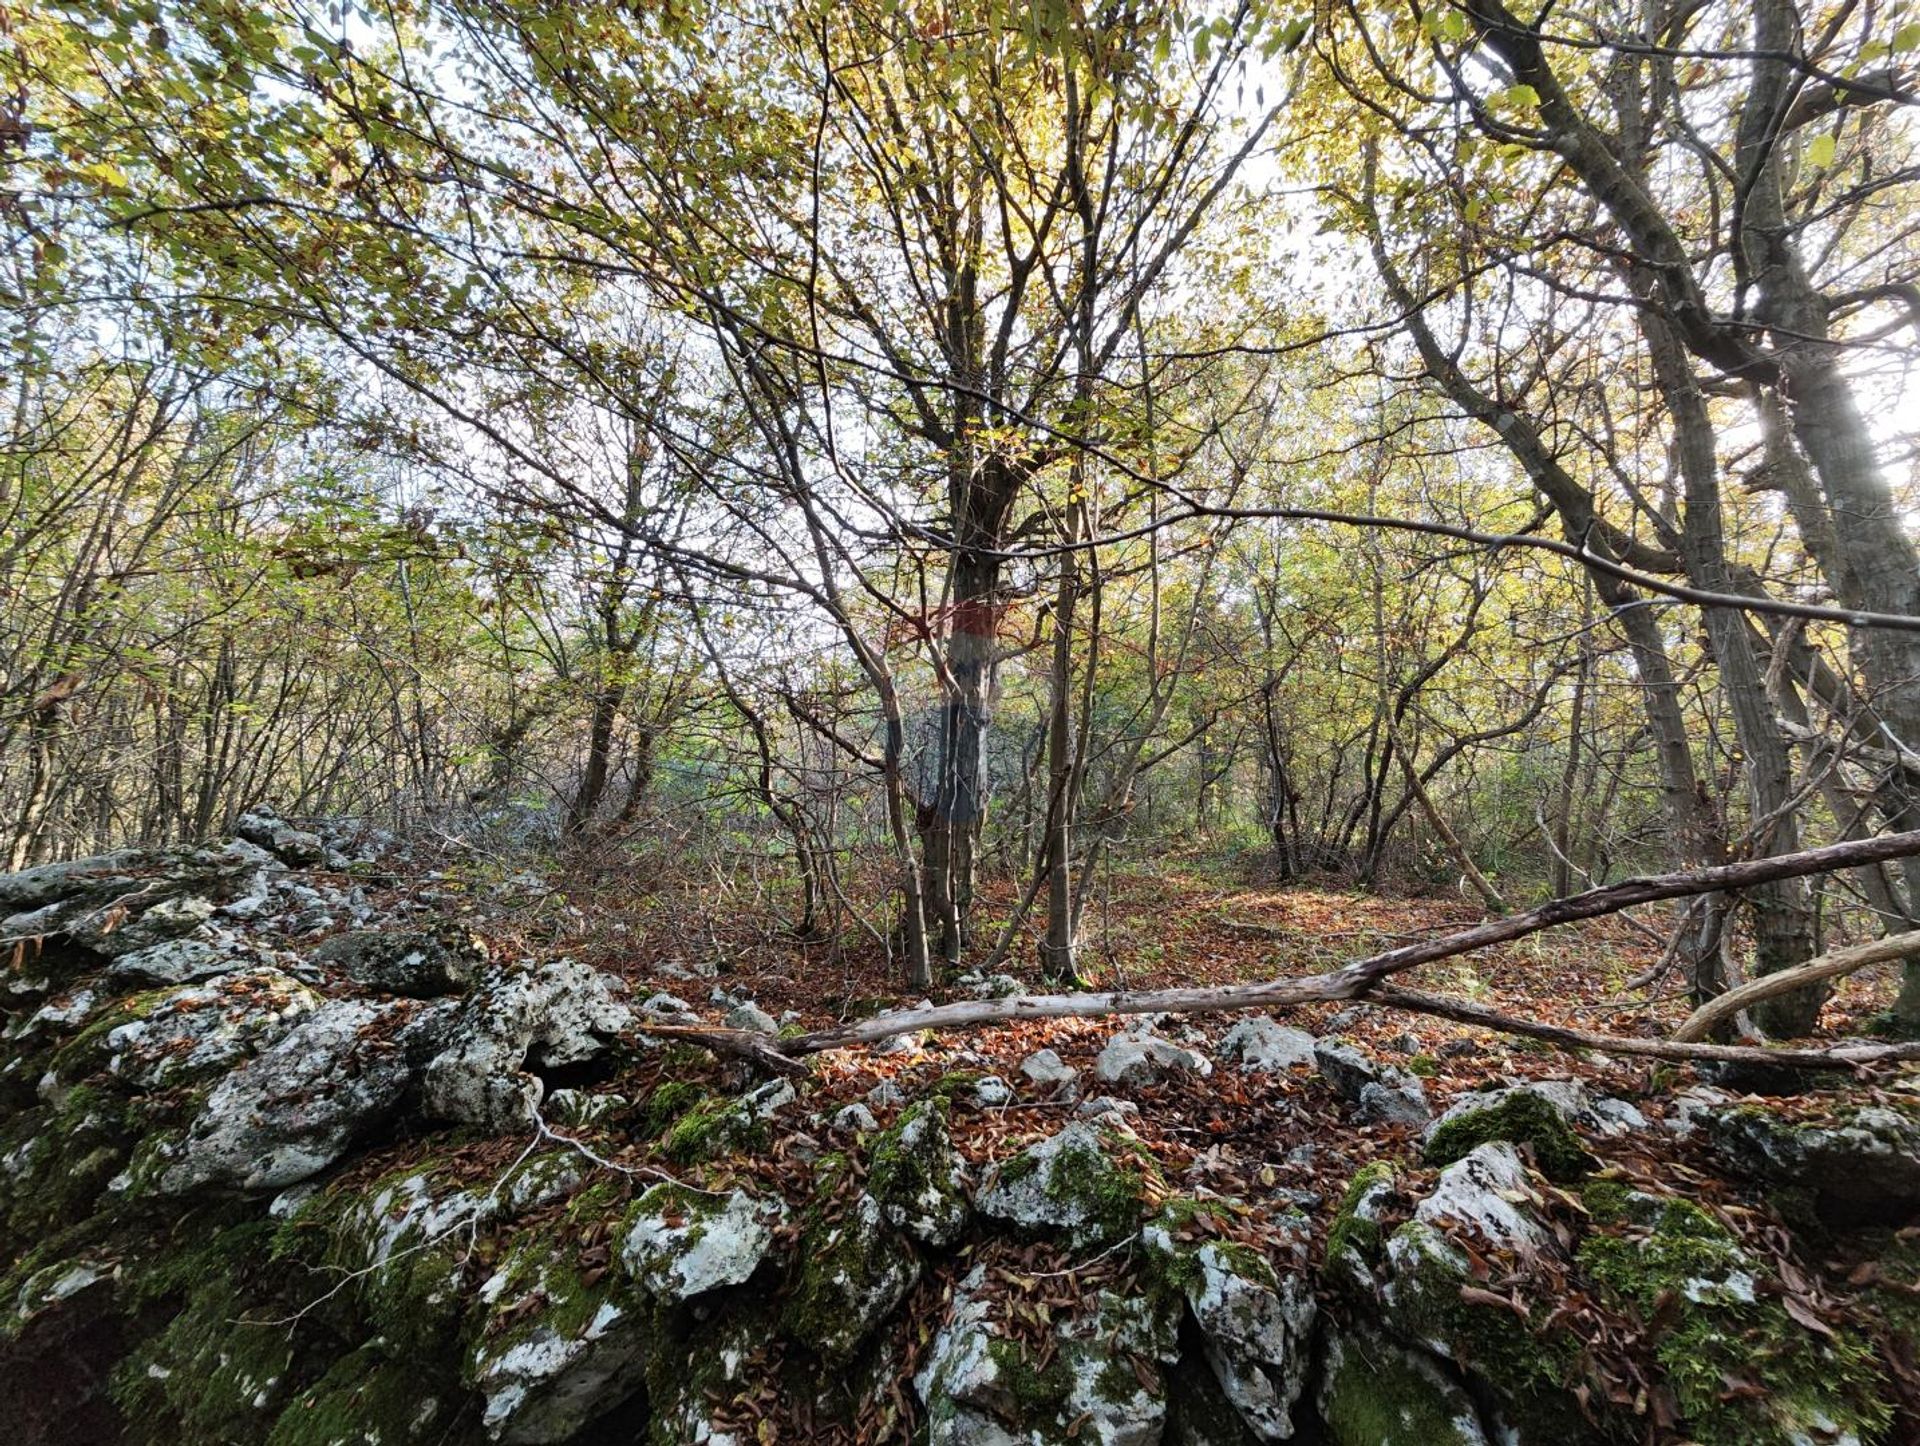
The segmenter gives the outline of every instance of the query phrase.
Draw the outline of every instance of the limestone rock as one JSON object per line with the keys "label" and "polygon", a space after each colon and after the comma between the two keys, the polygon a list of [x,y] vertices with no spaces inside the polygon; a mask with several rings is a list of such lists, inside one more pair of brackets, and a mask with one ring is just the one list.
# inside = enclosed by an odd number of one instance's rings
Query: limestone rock
{"label": "limestone rock", "polygon": [[522,1068],[527,1062],[556,1067],[590,1061],[633,1026],[632,1015],[618,997],[622,986],[613,977],[564,958],[535,967],[493,969],[459,1006],[444,1050],[427,1064],[422,1081],[424,1106],[430,1117],[502,1130],[526,1127],[543,1093],[539,1080]]}
{"label": "limestone rock", "polygon": [[982,1108],[1003,1108],[1014,1103],[1016,1097],[1013,1089],[1003,1078],[989,1074],[974,1082],[971,1091],[974,1102]]}
{"label": "limestone rock", "polygon": [[1492,1446],[1469,1395],[1428,1353],[1391,1341],[1371,1331],[1329,1331],[1317,1400],[1331,1446]]}
{"label": "limestone rock", "polygon": [[738,1189],[721,1198],[664,1182],[643,1194],[627,1216],[620,1260],[640,1287],[664,1300],[683,1301],[717,1288],[744,1283],[760,1265],[771,1247],[774,1228],[785,1219],[785,1206],[778,1201],[759,1200]]}
{"label": "limestone rock", "polygon": [[723,1020],[727,1028],[771,1035],[778,1034],[779,1023],[767,1012],[751,1002],[743,1002],[731,1008]]}
{"label": "limestone rock", "polygon": [[1282,1071],[1315,1064],[1315,1047],[1318,1042],[1309,1032],[1280,1025],[1271,1018],[1261,1016],[1239,1020],[1225,1034],[1219,1047],[1223,1058],[1237,1062],[1244,1073]]}
{"label": "limestone rock", "polygon": [[878,1130],[878,1121],[867,1105],[861,1102],[855,1102],[845,1106],[835,1113],[831,1122],[832,1129],[846,1133],[861,1134]]}
{"label": "limestone rock", "polygon": [[261,871],[275,861],[252,845],[237,842],[218,848],[126,850],[88,860],[44,866],[0,879],[0,907],[14,911],[0,923],[0,934],[9,937],[62,936],[81,949],[106,957],[125,955],[194,933],[229,904],[238,904],[259,891]]}
{"label": "limestone rock", "polygon": [[1314,1046],[1314,1063],[1336,1093],[1356,1106],[1356,1118],[1363,1123],[1383,1123],[1408,1126],[1424,1124],[1432,1116],[1423,1087],[1416,1077],[1394,1068],[1382,1066],[1348,1041],[1337,1039],[1321,1039]]}
{"label": "limestone rock", "polygon": [[106,1031],[98,1046],[107,1054],[106,1070],[137,1089],[150,1090],[208,1077],[223,1071],[285,1033],[300,1016],[313,1010],[319,1002],[315,993],[276,969],[257,969],[141,996],[124,1007],[134,1015]]}
{"label": "limestone rock", "polygon": [[311,956],[315,964],[338,969],[356,983],[380,993],[406,997],[426,998],[461,992],[473,985],[487,962],[485,943],[466,931],[451,927],[435,932],[389,932],[381,930],[360,930],[338,935],[322,944]]}
{"label": "limestone rock", "polygon": [[1920,1204],[1920,1105],[1873,1103],[1843,1106],[1813,1118],[1787,1118],[1761,1103],[1738,1103],[1700,1110],[1697,1121],[1714,1150],[1738,1172],[1778,1185],[1802,1188],[1812,1193],[1822,1214],[1844,1222],[1872,1219],[1903,1220]]}
{"label": "limestone rock", "polygon": [[814,1219],[800,1237],[798,1279],[783,1311],[783,1324],[792,1338],[810,1346],[831,1365],[850,1361],[862,1343],[890,1315],[921,1275],[917,1255],[888,1223],[873,1196],[863,1193],[843,1217]]}
{"label": "limestone rock", "polygon": [[1102,1248],[1128,1235],[1137,1227],[1146,1183],[1142,1171],[1130,1160],[1124,1163],[1113,1156],[1126,1148],[1118,1137],[1106,1135],[1092,1125],[1074,1121],[1056,1135],[995,1166],[975,1202],[981,1213],[1025,1232],[1057,1234],[1079,1248]]}
{"label": "limestone rock", "polygon": [[181,1146],[179,1157],[163,1171],[159,1188],[175,1195],[209,1187],[276,1191],[317,1173],[396,1115],[412,1081],[418,1059],[441,1038],[449,1022],[444,1007],[376,1004],[355,1000],[334,1000],[318,1006],[268,1049],[225,1077],[210,1093]]}
{"label": "limestone rock", "polygon": [[165,941],[123,955],[111,962],[105,977],[112,983],[134,986],[161,986],[185,984],[230,973],[260,962],[257,954],[242,947],[238,941],[229,936],[204,928],[191,936]]}
{"label": "limestone rock", "polygon": [[1177,1214],[1164,1212],[1141,1231],[1142,1244],[1167,1276],[1179,1283],[1204,1344],[1207,1360],[1223,1395],[1249,1429],[1261,1441],[1285,1441],[1294,1434],[1293,1409],[1305,1391],[1312,1366],[1312,1336],[1317,1310],[1310,1279],[1304,1228],[1284,1241],[1280,1266],[1245,1247],[1210,1241],[1195,1247],[1176,1238]]}
{"label": "limestone rock", "polygon": [[1023,1076],[1041,1089],[1060,1095],[1066,1095],[1075,1089],[1080,1071],[1064,1062],[1056,1051],[1048,1047],[1034,1052],[1021,1062],[1020,1071]]}
{"label": "limestone rock", "polygon": [[489,1437],[505,1446],[559,1446],[572,1440],[581,1428],[640,1389],[646,1362],[647,1334],[640,1303],[622,1293],[623,1281],[611,1271],[592,1284],[573,1270],[556,1243],[535,1232],[520,1241],[496,1273],[480,1287],[479,1298],[504,1329],[482,1330],[469,1356],[466,1376],[483,1401],[481,1424]]}
{"label": "limestone rock", "polygon": [[1351,1042],[1337,1037],[1315,1041],[1314,1060],[1319,1071],[1338,1095],[1350,1102],[1358,1103],[1363,1088],[1368,1084],[1378,1082],[1389,1072]]}
{"label": "limestone rock", "polygon": [[308,867],[324,863],[328,852],[326,844],[318,834],[300,830],[268,808],[256,807],[235,820],[234,831],[239,837],[271,853],[291,867]]}
{"label": "limestone rock", "polygon": [[1055,1329],[1055,1349],[1046,1365],[1037,1365],[996,1327],[985,1293],[985,1269],[977,1266],[958,1286],[949,1320],[940,1330],[913,1385],[927,1408],[929,1446],[1063,1446],[1067,1441],[1096,1443],[1100,1446],[1152,1446],[1162,1440],[1168,1410],[1164,1385],[1132,1369],[1114,1370],[1118,1359],[1170,1366],[1177,1358],[1177,1315],[1167,1309],[1169,1298],[1100,1292]]}
{"label": "limestone rock", "polygon": [[[1570,1118],[1617,1130],[1626,1128],[1599,1110],[1584,1088],[1572,1082],[1550,1081],[1502,1090],[1475,1092],[1461,1097],[1424,1133],[1423,1156],[1428,1164],[1447,1165],[1463,1157],[1477,1145],[1495,1139],[1528,1146],[1535,1164],[1550,1178],[1568,1183],[1588,1173],[1594,1163],[1571,1129]],[[1565,1089],[1553,1089],[1553,1085],[1572,1085]]]}
{"label": "limestone rock", "polygon": [[965,1169],[952,1141],[944,1105],[934,1098],[915,1102],[872,1146],[868,1187],[889,1222],[923,1244],[937,1248],[951,1244],[965,1228],[969,1214],[965,1190]]}
{"label": "limestone rock", "polygon": [[1442,1115],[1427,1129],[1424,1141],[1430,1143],[1435,1133],[1456,1118],[1500,1105],[1504,1101],[1523,1095],[1535,1097],[1551,1107],[1561,1118],[1587,1132],[1605,1137],[1618,1137],[1648,1126],[1645,1116],[1629,1102],[1595,1094],[1581,1080],[1535,1080],[1496,1090],[1473,1091],[1457,1096]]}
{"label": "limestone rock", "polygon": [[1102,1084],[1140,1086],[1155,1084],[1176,1071],[1206,1076],[1212,1072],[1212,1063],[1196,1051],[1172,1043],[1156,1035],[1143,1033],[1122,1033],[1114,1037],[1096,1059],[1092,1073]]}

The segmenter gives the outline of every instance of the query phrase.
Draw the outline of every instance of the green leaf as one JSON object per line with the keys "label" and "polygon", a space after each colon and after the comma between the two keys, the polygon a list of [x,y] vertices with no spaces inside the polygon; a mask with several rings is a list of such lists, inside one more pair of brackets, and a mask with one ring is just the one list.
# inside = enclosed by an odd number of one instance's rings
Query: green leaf
{"label": "green leaf", "polygon": [[1808,146],[1806,152],[1807,163],[1817,168],[1824,168],[1833,164],[1836,154],[1837,144],[1835,136],[1831,133],[1825,133],[1816,137]]}

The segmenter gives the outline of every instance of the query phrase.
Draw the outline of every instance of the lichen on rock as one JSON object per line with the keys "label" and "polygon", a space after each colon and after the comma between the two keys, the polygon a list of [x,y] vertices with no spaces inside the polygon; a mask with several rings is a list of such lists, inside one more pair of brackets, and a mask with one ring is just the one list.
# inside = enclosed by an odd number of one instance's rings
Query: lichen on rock
{"label": "lichen on rock", "polygon": [[787,1217],[783,1202],[755,1197],[738,1188],[722,1196],[664,1182],[648,1190],[635,1203],[623,1221],[620,1260],[642,1289],[674,1303],[726,1286],[744,1284],[768,1255],[775,1230]]}
{"label": "lichen on rock", "polygon": [[942,1247],[957,1239],[969,1219],[963,1165],[953,1145],[944,1101],[928,1098],[912,1105],[872,1145],[868,1188],[888,1221],[925,1245]]}
{"label": "lichen on rock", "polygon": [[1090,1124],[1076,1122],[995,1167],[976,1198],[976,1207],[984,1216],[1003,1221],[1023,1232],[1056,1234],[1078,1248],[1103,1248],[1127,1236],[1138,1226],[1149,1187],[1147,1167],[1120,1137]]}
{"label": "lichen on rock", "polygon": [[798,1270],[781,1315],[781,1326],[793,1340],[814,1350],[831,1365],[845,1364],[902,1300],[920,1276],[920,1258],[887,1221],[879,1204],[870,1194],[862,1193],[844,1211],[817,1210],[804,1226],[798,1245]]}

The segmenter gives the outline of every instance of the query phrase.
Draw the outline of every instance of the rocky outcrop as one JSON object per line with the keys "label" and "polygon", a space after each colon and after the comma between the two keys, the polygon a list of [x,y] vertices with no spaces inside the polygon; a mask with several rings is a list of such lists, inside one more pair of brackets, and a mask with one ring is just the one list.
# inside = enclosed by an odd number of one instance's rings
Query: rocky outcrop
{"label": "rocky outcrop", "polygon": [[1804,1194],[1819,1213],[1842,1223],[1868,1220],[1901,1225],[1920,1208],[1920,1101],[1893,1100],[1848,1106],[1807,1117],[1792,1117],[1756,1101],[1705,1108],[1693,1117],[1714,1149],[1738,1172]]}
{"label": "rocky outcrop", "polygon": [[[1206,1074],[1204,1055],[1138,1027],[1104,1043],[1115,1092],[1080,1103],[1084,1034],[1001,1060],[979,1049],[918,1068],[895,1057],[758,1083],[675,1042],[672,1029],[701,1020],[755,1027],[738,992],[694,1004],[657,992],[632,1009],[622,982],[577,960],[515,956],[406,898],[353,900],[336,835],[261,817],[232,845],[127,853],[0,880],[0,903],[48,931],[29,954],[0,1034],[0,1381],[31,1382],[36,1405],[7,1417],[12,1440],[204,1446],[752,1445],[766,1439],[922,1440],[954,1446],[1228,1446],[1305,1440],[1359,1446],[1634,1443],[1666,1429],[1708,1446],[1829,1446],[1899,1439],[1884,1350],[1912,1350],[1911,1272],[1879,1280],[1871,1330],[1840,1318],[1772,1217],[1686,1201],[1648,1178],[1636,1150],[1651,1136],[1634,1107],[1567,1080],[1515,1081],[1455,1096],[1432,1125],[1423,1086],[1352,1045],[1250,1018],[1225,1031],[1214,1088],[1246,1100],[1265,1164],[1222,1177],[1212,1121],[1164,1114]],[[1920,1171],[1908,1103],[1893,1092],[1861,1105],[1773,1110],[1703,1095],[1688,1102],[1695,1136],[1783,1199],[1796,1192],[1837,1218],[1910,1206]],[[1301,1177],[1308,1161],[1372,1153],[1337,1204]]]}
{"label": "rocky outcrop", "polygon": [[1138,1225],[1147,1188],[1147,1171],[1151,1168],[1120,1137],[1102,1132],[1096,1126],[1075,1122],[1044,1141],[995,1166],[976,1200],[980,1213],[1024,1233],[1055,1235],[1078,1247],[1103,1248],[1130,1234]]}
{"label": "rocky outcrop", "polygon": [[1355,1118],[1361,1122],[1406,1126],[1424,1125],[1431,1117],[1431,1109],[1419,1078],[1393,1067],[1381,1065],[1354,1044],[1336,1037],[1316,1041],[1313,1050],[1313,1062],[1337,1094],[1355,1106]]}

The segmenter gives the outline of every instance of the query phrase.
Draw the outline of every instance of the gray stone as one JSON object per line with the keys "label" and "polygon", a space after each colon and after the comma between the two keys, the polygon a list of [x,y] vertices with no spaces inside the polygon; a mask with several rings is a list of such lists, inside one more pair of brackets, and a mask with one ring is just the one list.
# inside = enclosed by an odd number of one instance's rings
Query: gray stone
{"label": "gray stone", "polygon": [[1358,1103],[1364,1085],[1380,1081],[1385,1071],[1377,1062],[1348,1040],[1326,1037],[1317,1041],[1314,1050],[1314,1061],[1319,1071],[1338,1095],[1352,1103]]}
{"label": "gray stone", "polygon": [[662,991],[649,996],[639,1007],[639,1012],[645,1016],[686,1018],[695,1017],[696,1012],[690,1004],[672,994]]}
{"label": "gray stone", "polygon": [[416,1060],[440,1040],[448,1026],[448,1006],[382,1005],[360,1000],[336,1000],[321,1004],[267,1050],[228,1075],[213,1089],[159,1183],[163,1192],[180,1194],[211,1187],[256,1191],[279,1190],[317,1174],[394,1117],[413,1079]]}
{"label": "gray stone", "polygon": [[297,1019],[320,1003],[314,992],[277,970],[259,969],[171,989],[144,1006],[141,1016],[110,1029],[104,1038],[107,1071],[141,1090],[152,1090],[221,1074],[290,1030]]}
{"label": "gray stone", "polygon": [[872,1112],[864,1103],[854,1102],[837,1111],[832,1118],[832,1128],[841,1132],[859,1134],[871,1132],[878,1129],[878,1121]]}
{"label": "gray stone", "polygon": [[472,986],[487,963],[486,944],[470,932],[453,925],[434,932],[401,933],[366,929],[342,934],[326,941],[311,955],[314,964],[338,970],[359,985],[384,994],[422,998],[462,992]]}
{"label": "gray stone", "polygon": [[1181,1283],[1191,1315],[1204,1341],[1207,1359],[1223,1395],[1252,1433],[1262,1441],[1285,1441],[1294,1434],[1293,1409],[1306,1390],[1312,1367],[1312,1340],[1317,1308],[1312,1288],[1306,1237],[1301,1231],[1278,1239],[1281,1264],[1209,1241],[1196,1247],[1179,1241],[1168,1217],[1150,1222],[1141,1232],[1142,1245],[1150,1253],[1180,1264],[1172,1273]]}
{"label": "gray stone", "polygon": [[1227,1032],[1219,1045],[1222,1057],[1238,1062],[1243,1073],[1281,1071],[1315,1064],[1316,1038],[1305,1031],[1280,1025],[1270,1018],[1261,1016],[1239,1020]]}
{"label": "gray stone", "polygon": [[1203,1076],[1211,1074],[1212,1066],[1204,1055],[1151,1034],[1122,1033],[1114,1037],[1096,1059],[1092,1072],[1095,1078],[1105,1085],[1147,1086],[1157,1083],[1175,1071]]}
{"label": "gray stone", "polygon": [[[1493,1446],[1466,1391],[1429,1353],[1399,1344],[1369,1330],[1332,1329],[1328,1333],[1318,1392],[1318,1407],[1334,1441],[1369,1446]],[[1383,1417],[1388,1421],[1387,1434],[1358,1434],[1379,1432]]]}
{"label": "gray stone", "polygon": [[1122,1119],[1129,1116],[1138,1116],[1140,1112],[1139,1106],[1134,1102],[1110,1096],[1097,1096],[1079,1104],[1075,1110],[1076,1116],[1082,1119],[1091,1120],[1106,1116]]}
{"label": "gray stone", "polygon": [[819,1218],[801,1237],[799,1248],[801,1260],[798,1283],[783,1313],[788,1330],[831,1364],[850,1362],[862,1343],[887,1319],[920,1277],[920,1261],[912,1249],[888,1224],[880,1204],[864,1193],[843,1216]]}
{"label": "gray stone", "polygon": [[751,1002],[744,1002],[734,1006],[726,1015],[724,1021],[726,1028],[776,1036],[780,1027],[771,1015]]}
{"label": "gray stone", "polygon": [[1422,1085],[1416,1078],[1403,1077],[1390,1081],[1369,1082],[1362,1087],[1355,1111],[1356,1120],[1365,1123],[1412,1127],[1424,1125],[1430,1120],[1432,1112]]}
{"label": "gray stone", "polygon": [[1314,1047],[1314,1064],[1336,1093],[1356,1106],[1356,1118],[1359,1122],[1403,1126],[1424,1125],[1432,1116],[1423,1087],[1417,1077],[1378,1063],[1348,1040],[1322,1039]]}
{"label": "gray stone", "polygon": [[588,1062],[632,1028],[632,1015],[618,997],[624,987],[615,978],[564,958],[533,968],[493,969],[458,1007],[446,1048],[427,1065],[422,1078],[423,1103],[428,1116],[502,1131],[528,1126],[542,1096],[541,1084],[523,1065],[560,1066]]}
{"label": "gray stone", "polygon": [[109,980],[135,986],[148,985],[176,985],[215,977],[248,967],[255,959],[229,936],[203,937],[198,935],[161,942],[116,958],[106,971]]}
{"label": "gray stone", "polygon": [[[1054,1329],[1054,1351],[1061,1369],[1037,1376],[1019,1348],[1000,1335],[987,1300],[985,1268],[977,1266],[958,1286],[950,1316],[936,1336],[913,1386],[927,1408],[927,1446],[1047,1446],[1062,1439],[1053,1423],[1074,1423],[1070,1439],[1098,1446],[1155,1446],[1162,1441],[1168,1415],[1164,1379],[1177,1359],[1178,1302],[1162,1297],[1097,1292]],[[1115,1365],[1130,1360],[1159,1365],[1159,1380]]]}
{"label": "gray stone", "polygon": [[1080,1072],[1077,1068],[1066,1064],[1054,1049],[1044,1048],[1028,1056],[1019,1066],[1021,1074],[1036,1086],[1059,1095],[1066,1095],[1076,1087]]}
{"label": "gray stone", "polygon": [[1920,1106],[1885,1103],[1842,1104],[1823,1117],[1787,1118],[1761,1104],[1748,1102],[1708,1108],[1698,1113],[1698,1126],[1715,1152],[1738,1172],[1767,1182],[1811,1190],[1821,1213],[1847,1224],[1856,1219],[1903,1220],[1920,1204]]}
{"label": "gray stone", "polygon": [[642,1288],[663,1300],[679,1302],[722,1287],[743,1284],[765,1259],[771,1247],[774,1229],[786,1219],[786,1209],[779,1200],[761,1200],[737,1189],[723,1197],[664,1183],[641,1195],[628,1217],[619,1256],[627,1271]]}
{"label": "gray stone", "polygon": [[1004,1108],[1014,1103],[1016,1097],[1013,1089],[1003,1078],[993,1075],[988,1075],[975,1082],[971,1091],[975,1103],[983,1108]]}
{"label": "gray stone", "polygon": [[307,868],[325,862],[327,847],[320,835],[298,829],[270,809],[256,808],[242,815],[235,823],[234,830],[239,837],[271,853],[290,866]]}

